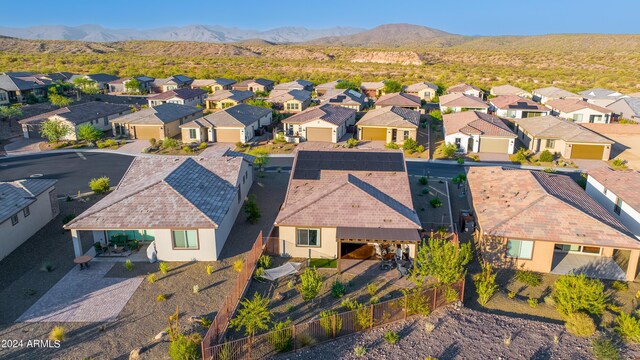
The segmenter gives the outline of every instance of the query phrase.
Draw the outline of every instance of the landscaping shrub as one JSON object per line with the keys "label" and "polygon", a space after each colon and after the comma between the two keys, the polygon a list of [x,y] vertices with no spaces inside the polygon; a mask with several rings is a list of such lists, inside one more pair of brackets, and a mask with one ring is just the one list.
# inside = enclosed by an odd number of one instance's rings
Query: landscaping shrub
{"label": "landscaping shrub", "polygon": [[147,278],[148,283],[152,284],[156,282],[157,280],[157,278],[155,274],[152,273],[148,275],[147,276],[146,280]]}
{"label": "landscaping shrub", "polygon": [[337,316],[337,312],[330,310],[326,310],[321,312],[319,316],[320,318],[320,325],[325,332],[328,338],[332,338],[336,336],[340,332],[342,325],[342,318],[339,316]]}
{"label": "landscaping shrub", "polygon": [[592,352],[596,359],[601,360],[620,360],[621,358],[618,345],[615,341],[603,336],[592,340]]}
{"label": "landscaping shrub", "polygon": [[427,277],[435,277],[438,282],[442,284],[451,284],[459,280],[464,277],[465,271],[464,267],[472,260],[471,243],[464,243],[459,246],[456,244],[447,240],[433,238],[428,240],[423,241],[415,257],[415,261],[416,265],[412,275],[411,280],[418,285],[422,285]]}
{"label": "landscaping shrub", "polygon": [[354,353],[357,357],[361,357],[365,355],[366,353],[366,349],[364,346],[360,345],[354,347]]}
{"label": "landscaping shrub", "polygon": [[244,263],[243,259],[238,259],[234,261],[232,267],[235,271],[239,273],[242,272],[242,271],[244,267]]}
{"label": "landscaping shrub", "polygon": [[264,268],[262,267],[257,267],[254,273],[254,279],[259,280],[264,273]]}
{"label": "landscaping shrub", "polygon": [[103,142],[104,146],[107,147],[113,147],[118,145],[117,141],[113,139],[108,139],[104,141]]}
{"label": "landscaping shrub", "polygon": [[624,341],[627,342],[640,343],[640,320],[632,315],[622,312],[617,316],[615,321],[616,323],[615,329]]}
{"label": "landscaping shrub", "polygon": [[459,300],[460,295],[459,295],[458,291],[448,286],[445,290],[445,299],[447,303],[451,303]]}
{"label": "landscaping shrub", "polygon": [[496,275],[493,271],[491,265],[487,263],[482,264],[482,272],[475,275],[473,279],[476,289],[478,296],[478,301],[482,306],[486,305],[493,295],[498,288],[498,286],[496,283]]}
{"label": "landscaping shrub", "polygon": [[629,286],[628,283],[620,281],[614,281],[612,284],[612,288],[616,290],[617,291],[624,291],[628,290]]}
{"label": "landscaping shrub", "polygon": [[528,159],[530,155],[530,153],[527,149],[523,148],[520,148],[516,153],[516,154],[510,156],[512,159],[513,160],[517,162],[526,162]]}
{"label": "landscaping shrub", "polygon": [[149,141],[149,143],[151,147],[155,147],[156,145],[157,140],[154,138],[150,138]]}
{"label": "landscaping shrub", "polygon": [[169,357],[173,360],[193,360],[201,358],[201,345],[202,339],[199,333],[193,333],[188,336],[180,335],[170,343],[169,348]]}
{"label": "landscaping shrub", "polygon": [[192,287],[192,291],[194,294],[198,294],[200,290],[199,285],[193,285]]}
{"label": "landscaping shrub", "polygon": [[354,138],[349,138],[346,143],[346,144],[348,148],[352,148],[357,147],[360,141]]}
{"label": "landscaping shrub", "polygon": [[322,287],[323,281],[322,275],[318,272],[316,268],[306,268],[300,276],[301,283],[298,288],[299,291],[305,301],[309,301],[314,299],[319,293]]}
{"label": "landscaping shrub", "polygon": [[443,206],[442,200],[438,197],[436,197],[430,201],[431,206],[434,208],[438,208]]}
{"label": "landscaping shrub", "polygon": [[405,150],[411,153],[413,153],[417,151],[418,144],[417,141],[411,138],[409,138],[404,141],[402,146],[403,150]]}
{"label": "landscaping shrub", "polygon": [[625,165],[625,164],[624,160],[617,158],[613,160],[612,163],[615,166],[620,167],[624,165]]}
{"label": "landscaping shrub", "polygon": [[399,149],[399,148],[398,144],[394,143],[395,142],[391,142],[386,144],[385,143],[385,148],[390,149]]}
{"label": "landscaping shrub", "polygon": [[78,127],[77,132],[77,139],[81,141],[94,142],[98,140],[103,136],[103,132],[99,129],[93,125],[89,124],[83,124]]}
{"label": "landscaping shrub", "polygon": [[517,294],[515,293],[517,292],[511,291],[509,292],[508,292],[507,296],[509,297],[507,298],[514,299]]}
{"label": "landscaping shrub", "polygon": [[179,141],[173,138],[167,138],[163,140],[161,146],[164,149],[170,149],[168,148],[174,149],[179,147]]}
{"label": "landscaping shrub", "polygon": [[128,271],[132,271],[134,267],[134,266],[133,262],[129,259],[128,259],[124,262],[124,266]]}
{"label": "landscaping shrub", "polygon": [[110,179],[107,177],[102,177],[98,178],[94,178],[90,180],[89,185],[90,189],[95,193],[97,194],[101,194],[105,193],[110,190]]}
{"label": "landscaping shrub", "polygon": [[206,272],[208,275],[212,275],[214,271],[214,266],[212,265],[207,265],[206,268]]}
{"label": "landscaping shrub", "polygon": [[212,323],[212,321],[205,317],[204,317],[200,319],[200,324],[203,329],[208,329],[211,327]]}
{"label": "landscaping shrub", "polygon": [[199,144],[197,148],[200,150],[206,149],[208,146],[209,145],[205,142],[203,142]]}
{"label": "landscaping shrub", "polygon": [[463,157],[458,157],[456,160],[456,162],[460,165],[464,164],[465,160]]}
{"label": "landscaping shrub", "polygon": [[247,217],[247,221],[252,224],[256,223],[261,217],[261,212],[256,202],[256,196],[251,193],[247,199],[244,205],[244,210]]}
{"label": "landscaping shrub", "polygon": [[367,286],[367,292],[368,292],[370,296],[375,296],[377,292],[378,288],[377,284],[373,283],[369,283]]}
{"label": "landscaping shrub", "polygon": [[421,191],[421,194],[425,195],[429,193],[429,188],[425,188],[427,187],[423,188]]}
{"label": "landscaping shrub", "polygon": [[271,268],[272,264],[272,258],[268,255],[261,255],[258,261],[258,266],[264,268],[264,269],[268,269]]}
{"label": "landscaping shrub", "polygon": [[156,301],[158,302],[162,302],[167,300],[167,296],[164,294],[159,294],[158,296],[157,294]]}
{"label": "landscaping shrub", "polygon": [[454,156],[457,149],[456,145],[452,143],[442,143],[442,145],[440,145],[439,149],[443,156],[447,158],[451,158]]}
{"label": "landscaping shrub", "polygon": [[186,153],[191,153],[192,151],[190,147],[191,146],[185,145],[182,148],[182,150]]}
{"label": "landscaping shrub", "polygon": [[169,270],[169,268],[168,263],[164,262],[160,262],[159,265],[159,271],[163,274],[167,274]]}
{"label": "landscaping shrub", "polygon": [[372,305],[379,304],[380,302],[379,298],[376,296],[372,296],[370,299],[369,303]]}
{"label": "landscaping shrub", "polygon": [[436,326],[436,325],[430,322],[426,321],[424,327],[426,332],[429,333],[433,332],[435,330]]}
{"label": "landscaping shrub", "polygon": [[553,297],[556,304],[556,309],[562,314],[566,316],[570,314],[582,311],[595,315],[601,315],[604,311],[607,301],[607,297],[604,292],[604,285],[600,280],[587,278],[583,273],[579,275],[563,275],[554,282]]}
{"label": "landscaping shrub", "polygon": [[415,152],[419,153],[423,153],[425,151],[425,147],[422,145],[420,145],[415,148]]}
{"label": "landscaping shrub", "polygon": [[428,297],[424,296],[423,291],[420,286],[410,290],[402,290],[407,299],[407,311],[408,315],[419,314],[426,316],[430,313],[432,303]]}
{"label": "landscaping shrub", "polygon": [[423,176],[419,178],[419,184],[424,185],[422,186],[426,186],[428,183],[428,179],[425,177]]}
{"label": "landscaping shrub", "polygon": [[545,149],[540,153],[539,160],[541,162],[551,162],[554,160],[554,156],[549,150]]}
{"label": "landscaping shrub", "polygon": [[370,307],[368,306],[361,306],[355,310],[356,312],[356,320],[357,328],[360,330],[364,330],[371,327],[371,314]]}
{"label": "landscaping shrub", "polygon": [[49,339],[56,341],[54,340],[60,341],[64,340],[66,334],[66,330],[61,326],[56,326],[50,331],[49,335]]}
{"label": "landscaping shrub", "polygon": [[397,344],[399,340],[399,336],[398,333],[390,330],[385,333],[384,338],[385,341],[390,344],[393,345]]}
{"label": "landscaping shrub", "polygon": [[341,282],[337,280],[333,283],[331,290],[332,294],[334,298],[339,298],[345,295],[346,291],[346,289],[345,285]]}
{"label": "landscaping shrub", "polygon": [[251,299],[246,298],[241,302],[242,308],[237,311],[237,315],[230,321],[230,327],[237,329],[245,328],[245,336],[253,336],[256,330],[267,330],[271,320],[272,314],[268,307],[270,300],[268,297],[262,297],[259,293],[255,292],[253,298]]}
{"label": "landscaping shrub", "polygon": [[538,305],[538,299],[536,298],[529,297],[527,301],[530,307],[532,308],[536,308]]}
{"label": "landscaping shrub", "polygon": [[362,305],[356,300],[351,298],[347,298],[347,299],[342,300],[341,305],[343,307],[350,311],[354,310],[360,307]]}
{"label": "landscaping shrub", "polygon": [[586,337],[590,336],[594,334],[596,329],[595,324],[592,318],[588,315],[584,313],[580,312],[575,312],[577,313],[572,313],[567,316],[565,326],[568,331],[573,334],[577,336]]}
{"label": "landscaping shrub", "polygon": [[527,270],[520,270],[516,272],[515,277],[517,281],[533,287],[539,286],[542,280],[541,275],[537,273]]}
{"label": "landscaping shrub", "polygon": [[280,321],[275,324],[272,328],[268,336],[267,340],[273,347],[276,352],[287,352],[293,349],[293,333],[291,327],[291,320],[285,321]]}
{"label": "landscaping shrub", "polygon": [[552,306],[556,306],[555,301],[552,295],[548,295],[543,298],[545,304]]}

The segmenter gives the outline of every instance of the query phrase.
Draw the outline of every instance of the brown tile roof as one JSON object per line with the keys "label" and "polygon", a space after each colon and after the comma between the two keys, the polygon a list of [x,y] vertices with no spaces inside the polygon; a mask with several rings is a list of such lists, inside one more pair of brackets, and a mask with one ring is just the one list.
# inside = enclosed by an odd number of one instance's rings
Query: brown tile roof
{"label": "brown tile roof", "polygon": [[490,100],[490,101],[496,108],[501,109],[535,110],[544,111],[548,111],[548,108],[537,103],[529,99],[514,95],[505,95],[503,96],[499,96]]}
{"label": "brown tile roof", "polygon": [[384,81],[380,81],[378,82],[362,82],[360,86],[360,89],[365,90],[376,90],[380,89],[384,87]]}
{"label": "brown tile roof", "polygon": [[392,106],[405,107],[409,106],[411,107],[415,106],[420,107],[421,105],[421,101],[419,97],[415,95],[404,93],[389,93],[381,96],[375,103],[376,106]]}
{"label": "brown tile roof", "polygon": [[640,173],[634,170],[616,171],[606,167],[599,168],[587,171],[588,175],[592,177],[606,188],[611,191],[625,202],[638,211],[640,211]]}
{"label": "brown tile roof", "polygon": [[239,102],[253,97],[254,96],[253,92],[249,91],[235,90],[222,90],[210,95],[206,100],[211,101],[220,101],[228,99],[234,100]]}
{"label": "brown tile roof", "polygon": [[268,100],[269,102],[278,103],[282,103],[291,100],[297,100],[303,102],[311,98],[311,92],[306,90],[292,89],[294,90],[274,90],[270,92]]}
{"label": "brown tile roof", "polygon": [[607,246],[618,248],[639,249],[640,244],[620,222],[608,213],[605,209],[589,196],[569,176],[522,170],[503,169],[499,167],[471,167],[468,172],[468,182],[478,223],[485,234],[493,236],[595,246]]}
{"label": "brown tile roof", "polygon": [[35,124],[40,123],[56,115],[74,124],[79,124],[104,117],[131,111],[130,105],[107,103],[109,102],[94,101],[73,105],[58,109],[20,120],[19,123],[24,124],[30,123]]}
{"label": "brown tile roof", "polygon": [[502,85],[491,88],[491,94],[496,96],[507,95],[514,95],[521,96],[526,95],[531,96],[531,94],[524,90],[518,87],[507,84],[508,85]]}
{"label": "brown tile roof", "polygon": [[438,86],[434,84],[425,82],[421,82],[419,83],[413,84],[405,87],[404,91],[409,93],[413,92],[417,92],[424,89],[428,88],[432,89],[436,92],[438,90]]}
{"label": "brown tile roof", "polygon": [[477,97],[460,93],[455,93],[444,95],[439,98],[441,106],[450,107],[456,107],[479,108],[488,108],[489,106],[481,99]]}
{"label": "brown tile roof", "polygon": [[550,87],[542,88],[533,90],[533,93],[544,97],[560,99],[561,98],[581,98],[580,95],[561,89],[557,87],[552,86]]}
{"label": "brown tile roof", "polygon": [[194,88],[180,88],[158,94],[147,98],[147,100],[167,100],[175,97],[181,99],[185,100],[190,99],[207,94],[206,91],[198,88],[192,89]]}
{"label": "brown tile roof", "polygon": [[398,127],[404,127],[417,128],[420,122],[420,115],[417,111],[409,109],[393,106],[386,106],[388,107],[379,108],[368,111],[357,123],[358,126],[375,126]]}
{"label": "brown tile roof", "polygon": [[457,84],[447,88],[447,92],[450,93],[461,93],[466,91],[471,90],[481,91],[481,89],[475,86],[469,84],[463,83],[459,84]]}
{"label": "brown tile roof", "polygon": [[583,142],[586,143],[593,143],[612,144],[614,142],[594,132],[571,121],[558,118],[558,117],[548,115],[532,118],[514,119],[515,123],[531,135],[540,138],[548,138],[561,139],[568,142],[577,143]]}
{"label": "brown tile roof", "polygon": [[339,126],[347,121],[355,114],[355,110],[336,105],[325,104],[319,106],[311,107],[301,112],[283,120],[284,123],[301,124],[316,120],[322,120],[335,125]]}
{"label": "brown tile roof", "polygon": [[509,128],[504,120],[496,116],[476,111],[467,111],[465,112],[446,114],[442,117],[446,136],[460,132],[470,135],[472,134],[516,138],[516,134]]}
{"label": "brown tile roof", "polygon": [[563,112],[568,113],[587,108],[600,112],[604,114],[610,114],[613,112],[608,109],[582,100],[576,99],[559,99],[555,100],[547,101],[546,105],[556,110]]}

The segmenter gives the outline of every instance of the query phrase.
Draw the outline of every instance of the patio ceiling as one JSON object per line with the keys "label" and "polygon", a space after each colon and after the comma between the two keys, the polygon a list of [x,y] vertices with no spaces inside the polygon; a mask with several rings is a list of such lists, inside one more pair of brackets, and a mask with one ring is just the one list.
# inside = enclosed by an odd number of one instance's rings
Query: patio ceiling
{"label": "patio ceiling", "polygon": [[336,238],[341,241],[360,242],[376,242],[380,241],[385,242],[420,242],[421,240],[418,230],[414,229],[377,228],[349,227],[338,227],[336,230]]}

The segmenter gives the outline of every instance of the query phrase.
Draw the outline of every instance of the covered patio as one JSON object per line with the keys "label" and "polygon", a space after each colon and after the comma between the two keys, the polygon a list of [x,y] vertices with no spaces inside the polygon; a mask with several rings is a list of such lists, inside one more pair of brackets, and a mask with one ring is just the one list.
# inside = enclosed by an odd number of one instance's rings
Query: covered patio
{"label": "covered patio", "polygon": [[591,278],[598,278],[600,279],[626,281],[626,271],[620,267],[614,258],[591,255],[569,253],[555,251],[553,257],[551,273],[560,275],[573,274],[583,274]]}

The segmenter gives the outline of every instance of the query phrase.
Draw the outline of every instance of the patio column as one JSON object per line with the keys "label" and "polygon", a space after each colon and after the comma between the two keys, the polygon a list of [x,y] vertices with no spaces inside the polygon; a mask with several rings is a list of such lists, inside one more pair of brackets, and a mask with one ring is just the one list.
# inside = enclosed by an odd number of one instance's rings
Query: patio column
{"label": "patio column", "polygon": [[71,234],[73,243],[74,251],[76,257],[82,256],[83,254],[82,246],[80,236],[77,229],[71,229]]}
{"label": "patio column", "polygon": [[342,240],[338,239],[337,246],[338,246],[337,253],[337,270],[338,274],[341,274],[341,241]]}
{"label": "patio column", "polygon": [[639,260],[640,254],[640,250],[631,250],[630,256],[626,272],[626,280],[628,281],[632,281],[635,279],[637,271]]}

